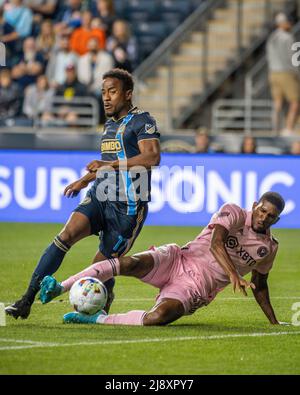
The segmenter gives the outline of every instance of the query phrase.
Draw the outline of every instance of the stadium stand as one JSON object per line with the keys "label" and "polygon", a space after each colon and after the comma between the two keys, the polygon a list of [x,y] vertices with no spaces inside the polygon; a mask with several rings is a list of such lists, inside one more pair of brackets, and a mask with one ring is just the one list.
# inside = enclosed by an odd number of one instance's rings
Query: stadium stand
{"label": "stadium stand", "polygon": [[[109,67],[115,66],[133,71],[193,10],[197,6],[192,1],[172,0],[157,1],[139,0],[124,0],[120,1],[104,0],[67,0],[59,2],[52,0],[39,1],[23,0],[1,0],[0,5],[0,39],[7,45],[7,67],[12,70],[13,79],[24,93],[19,95],[24,99],[26,87],[35,83],[38,76],[46,73],[51,88],[55,89],[66,82],[66,68],[70,62],[75,65],[82,63],[80,57],[86,54],[89,37],[98,38],[100,50],[105,49],[113,60]],[[2,108],[1,124],[5,126],[20,124],[25,127],[31,124],[32,117],[22,111],[23,105],[21,104],[18,111],[4,113],[6,107]],[[88,84],[81,74],[79,78],[89,90],[96,91],[91,86],[94,82],[91,78]],[[19,13],[26,22],[22,23],[16,19]],[[93,125],[94,117],[88,124]]]}
{"label": "stadium stand", "polygon": [[[85,35],[100,31],[106,46],[101,50],[109,65],[121,67],[133,72],[136,80],[135,102],[140,107],[150,112],[157,120],[163,136],[162,147],[165,151],[195,152],[195,133],[203,125],[209,133],[209,152],[240,152],[242,134],[256,135],[257,153],[268,153],[275,154],[291,152],[293,144],[297,147],[298,138],[297,134],[287,138],[278,138],[275,144],[267,138],[278,134],[272,128],[272,115],[273,107],[270,96],[265,48],[266,42],[272,31],[274,16],[283,11],[292,18],[294,25],[293,35],[298,39],[300,33],[299,16],[299,2],[292,0],[124,0],[42,0],[0,0],[0,40],[6,44],[6,68],[13,77],[0,77],[0,100],[1,104],[0,125],[0,143],[3,148],[13,146],[10,134],[20,137],[17,144],[20,149],[32,144],[32,148],[54,146],[57,139],[45,138],[52,133],[66,133],[66,137],[60,140],[63,149],[92,149],[101,128],[99,124],[104,122],[101,99],[95,88],[98,80],[91,72],[91,57],[84,61],[72,46],[72,37],[81,29]],[[88,73],[78,73],[77,89],[81,83],[85,91],[84,100],[79,104],[72,86],[62,88],[66,82],[67,68],[72,65],[76,68],[84,63]],[[26,26],[20,25],[13,15],[21,11],[27,20]],[[49,85],[46,90],[36,88],[38,79],[45,79],[45,74]],[[92,136],[94,132],[96,139],[88,137],[82,146],[80,135]],[[91,11],[92,21],[82,22],[87,16],[86,10]],[[35,139],[33,134],[45,137]],[[33,102],[39,98],[39,106]],[[68,120],[64,116],[68,108]],[[72,135],[74,141],[68,143]]]}
{"label": "stadium stand", "polygon": [[[265,1],[246,0],[242,1],[231,0],[226,2],[222,1],[204,2],[197,9],[136,71],[137,78],[142,81],[139,102],[142,107],[149,108],[163,126],[168,129],[185,127],[196,128],[206,118],[205,123],[211,127],[211,111],[216,100],[224,97],[240,100],[244,92],[244,87],[241,82],[248,67],[255,64],[258,50],[264,48],[266,40],[271,32],[273,20],[276,13],[286,9],[287,5],[295,2],[281,0]],[[240,123],[236,128],[239,132],[245,130],[244,124]]]}

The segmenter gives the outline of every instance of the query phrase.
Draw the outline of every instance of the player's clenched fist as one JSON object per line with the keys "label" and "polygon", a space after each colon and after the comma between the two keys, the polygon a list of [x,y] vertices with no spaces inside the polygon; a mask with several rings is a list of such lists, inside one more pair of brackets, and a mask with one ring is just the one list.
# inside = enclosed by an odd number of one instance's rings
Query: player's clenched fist
{"label": "player's clenched fist", "polygon": [[66,187],[64,191],[64,195],[67,197],[73,197],[77,196],[80,191],[88,186],[88,182],[83,180],[78,180],[70,184]]}
{"label": "player's clenched fist", "polygon": [[98,169],[104,166],[107,166],[107,163],[103,161],[99,160],[93,160],[93,161],[89,163],[86,167],[87,171],[92,172],[97,172]]}

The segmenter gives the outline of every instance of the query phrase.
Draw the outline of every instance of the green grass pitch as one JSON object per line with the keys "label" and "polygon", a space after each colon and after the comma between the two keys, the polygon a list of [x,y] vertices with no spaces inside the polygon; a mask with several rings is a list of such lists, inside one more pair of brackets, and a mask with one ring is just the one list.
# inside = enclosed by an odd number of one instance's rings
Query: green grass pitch
{"label": "green grass pitch", "polygon": [[[234,295],[229,287],[207,307],[200,309],[193,315],[185,317],[167,327],[146,327],[67,325],[62,324],[62,315],[70,310],[67,295],[45,306],[36,301],[33,307],[31,316],[26,320],[16,320],[7,316],[7,327],[0,327],[0,374],[190,374],[300,374],[300,326],[273,326],[269,324],[250,293],[247,299],[240,294]],[[17,299],[24,291],[32,271],[41,253],[62,227],[57,224],[19,224],[1,223],[0,228],[0,302],[8,303]],[[280,241],[280,248],[276,263],[269,277],[271,299],[279,320],[290,322],[294,313],[291,306],[296,302],[300,302],[300,230],[277,230],[273,233]],[[116,283],[116,298],[110,312],[124,312],[135,309],[149,309],[153,304],[157,290],[134,279],[119,277]],[[199,232],[199,228],[145,227],[136,242],[131,252],[142,251],[153,245],[175,242],[181,245],[195,237]],[[60,280],[80,270],[89,264],[97,249],[98,241],[96,237],[89,237],[72,248],[56,276]]]}

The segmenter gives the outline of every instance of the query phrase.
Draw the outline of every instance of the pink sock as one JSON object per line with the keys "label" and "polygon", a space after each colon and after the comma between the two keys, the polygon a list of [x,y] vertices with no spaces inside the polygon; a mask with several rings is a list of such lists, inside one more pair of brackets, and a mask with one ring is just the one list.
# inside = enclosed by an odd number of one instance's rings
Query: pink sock
{"label": "pink sock", "polygon": [[112,314],[107,316],[103,315],[100,315],[97,320],[97,323],[101,324],[118,325],[131,325],[142,326],[143,324],[143,317],[145,316],[146,312],[147,311],[136,310],[123,314]]}
{"label": "pink sock", "polygon": [[81,272],[74,275],[70,277],[66,280],[61,283],[64,289],[64,291],[68,291],[77,280],[83,277],[93,277],[98,278],[100,281],[104,282],[111,278],[120,274],[120,264],[118,258],[110,259],[98,262],[90,266],[86,269]]}

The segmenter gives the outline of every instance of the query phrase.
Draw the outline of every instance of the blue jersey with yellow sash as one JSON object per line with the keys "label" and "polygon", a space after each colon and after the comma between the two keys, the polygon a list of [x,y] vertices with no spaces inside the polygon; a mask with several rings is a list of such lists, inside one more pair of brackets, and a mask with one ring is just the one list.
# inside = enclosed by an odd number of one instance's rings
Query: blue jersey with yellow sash
{"label": "blue jersey with yellow sash", "polygon": [[[138,143],[139,141],[149,139],[159,139],[160,137],[154,118],[147,112],[143,112],[135,107],[129,111],[127,115],[118,120],[111,118],[105,123],[103,134],[101,140],[101,156],[103,161],[125,160],[140,154]],[[98,172],[94,187],[97,191],[97,197],[100,198],[105,195],[111,201],[115,201],[119,209],[126,210],[127,214],[132,215],[136,214],[140,205],[151,200],[150,190],[151,192],[151,170],[146,170],[140,167],[128,170],[108,171]]]}

